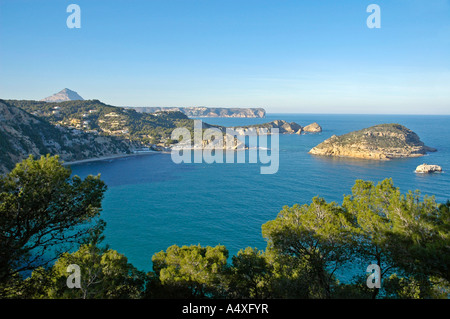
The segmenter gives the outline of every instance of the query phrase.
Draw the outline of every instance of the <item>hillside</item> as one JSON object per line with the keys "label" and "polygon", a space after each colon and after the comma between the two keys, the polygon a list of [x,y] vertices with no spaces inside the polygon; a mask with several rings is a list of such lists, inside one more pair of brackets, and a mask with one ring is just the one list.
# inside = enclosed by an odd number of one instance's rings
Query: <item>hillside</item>
{"label": "hillside", "polygon": [[402,125],[396,124],[381,124],[357,131],[352,132],[339,136],[333,136],[310,150],[310,154],[333,156],[362,158],[367,159],[386,160],[395,158],[424,156],[427,152],[433,152],[437,150],[424,145],[417,134]]}
{"label": "hillside", "polygon": [[178,111],[183,113],[189,117],[223,117],[246,118],[264,118],[266,111],[262,108],[224,108],[202,107],[126,107],[129,109],[133,109],[139,112],[146,113],[152,113],[164,111]]}
{"label": "hillside", "polygon": [[[68,101],[56,103],[48,103],[40,101],[20,100],[8,100],[7,102],[20,108],[36,116],[46,118],[49,122],[66,127],[78,129],[97,134],[117,136],[126,139],[143,143],[147,146],[156,145],[160,147],[167,146],[173,142],[170,138],[172,130],[178,127],[185,127],[193,131],[194,121],[185,114],[179,111],[161,111],[153,113],[138,112],[134,109],[118,107],[105,104],[98,100]],[[296,123],[291,123],[281,120],[277,120],[267,123],[241,127],[236,131],[240,134],[245,134],[245,130],[252,128],[258,131],[262,128],[268,129],[277,128],[281,134],[299,134],[303,132],[303,127]],[[225,133],[226,127],[208,124],[203,121],[203,128],[214,127],[218,128]]]}
{"label": "hillside", "polygon": [[40,101],[20,100],[7,100],[8,103],[24,110],[38,117],[44,118],[53,124],[58,124],[65,127],[78,129],[91,133],[112,136],[117,136],[128,140],[137,141],[146,144],[154,144],[163,143],[168,140],[173,129],[180,126],[193,127],[193,121],[181,112],[161,112],[157,114],[152,114],[140,113],[130,109],[126,109],[119,107],[108,105],[97,100],[69,101],[54,103],[48,103]]}
{"label": "hillside", "polygon": [[105,136],[101,136],[96,134],[83,132],[79,130],[66,128],[61,126],[56,126],[42,119],[28,113],[0,99],[0,173],[4,173],[13,168],[16,163],[27,157],[31,154],[37,156],[49,154],[54,155],[58,154],[65,161],[70,161],[114,155],[131,153],[134,148],[139,147],[139,144],[129,142],[115,137]]}
{"label": "hillside", "polygon": [[[173,130],[178,127],[189,128],[193,137],[194,121],[185,114],[177,111],[150,113],[143,113],[130,109],[108,105],[97,100],[80,100],[49,103],[44,101],[22,100],[1,100],[1,120],[0,143],[2,150],[0,162],[2,172],[9,170],[19,161],[31,154],[36,155],[53,154],[59,154],[64,161],[72,161],[134,152],[142,149],[167,150],[174,144],[178,142],[170,138]],[[259,124],[252,127],[258,130],[262,128],[279,128],[281,134],[299,134],[303,131],[299,124],[278,120],[269,123]],[[203,129],[214,127],[219,128],[225,135],[226,127],[208,124],[203,122]]]}

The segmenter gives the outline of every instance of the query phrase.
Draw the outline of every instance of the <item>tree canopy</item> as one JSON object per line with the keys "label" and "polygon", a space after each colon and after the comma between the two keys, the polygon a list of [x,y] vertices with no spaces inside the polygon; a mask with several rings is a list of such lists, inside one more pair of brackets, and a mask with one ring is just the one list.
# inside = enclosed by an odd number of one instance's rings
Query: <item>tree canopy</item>
{"label": "tree canopy", "polygon": [[[229,252],[225,246],[172,246],[153,255],[153,271],[146,273],[135,268],[123,254],[100,244],[106,224],[100,219],[101,203],[106,187],[99,177],[89,176],[84,179],[72,175],[70,170],[62,165],[57,157],[46,156],[39,159],[29,158],[18,164],[14,170],[0,179],[0,296],[8,298],[285,298],[448,298],[450,294],[449,274],[450,256],[450,201],[438,204],[432,196],[421,196],[420,191],[401,193],[390,178],[377,183],[357,179],[349,195],[345,195],[341,204],[316,197],[306,204],[283,207],[276,218],[262,225],[262,234],[268,243],[265,250],[249,247],[242,249],[229,261]],[[373,289],[367,285],[366,266],[376,263],[380,268],[381,286]],[[80,268],[80,286],[75,288],[68,286],[69,268],[74,265]],[[341,281],[339,274],[359,269],[351,280]],[[25,270],[32,271],[30,276],[23,275]]]}
{"label": "tree canopy", "polygon": [[71,170],[60,163],[58,156],[51,157],[47,156],[36,160],[31,156],[15,166],[9,174],[0,177],[0,280],[20,271],[33,269],[48,262],[51,258],[48,254],[51,249],[56,247],[62,249],[60,245],[79,242],[86,236],[93,227],[97,227],[94,222],[99,220],[101,205],[106,186],[99,176],[88,176],[83,180],[77,176],[71,176]]}
{"label": "tree canopy", "polygon": [[207,296],[216,296],[222,293],[221,289],[222,275],[224,268],[227,264],[228,252],[225,246],[208,247],[201,247],[200,245],[182,246],[173,245],[168,248],[166,252],[162,251],[154,255],[152,259],[154,272],[159,276],[161,284],[168,286],[173,291],[177,291],[176,295],[184,297],[203,298]]}

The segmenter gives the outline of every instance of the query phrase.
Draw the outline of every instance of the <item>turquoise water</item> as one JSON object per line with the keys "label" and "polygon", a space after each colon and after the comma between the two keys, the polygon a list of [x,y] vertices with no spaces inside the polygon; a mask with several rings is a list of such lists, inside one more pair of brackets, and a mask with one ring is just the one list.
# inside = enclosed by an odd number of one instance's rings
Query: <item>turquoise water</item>
{"label": "turquoise water", "polygon": [[[329,201],[341,202],[344,194],[349,194],[356,178],[378,182],[391,176],[396,186],[403,192],[420,189],[423,194],[435,195],[438,202],[443,202],[450,198],[450,174],[445,172],[450,169],[450,116],[373,115],[273,114],[269,114],[265,119],[237,119],[229,118],[203,119],[206,123],[230,126],[248,125],[267,122],[277,119],[296,122],[303,126],[317,121],[322,127],[324,132],[318,134],[298,135],[280,135],[279,171],[272,175],[260,175],[261,164],[205,164],[173,164],[170,154],[154,154],[81,164],[72,166],[73,173],[83,177],[89,174],[100,174],[108,186],[103,205],[102,217],[107,223],[105,242],[112,248],[127,256],[130,262],[139,269],[148,271],[152,269],[151,258],[153,254],[174,244],[181,245],[199,244],[214,246],[221,243],[229,249],[230,256],[236,254],[238,250],[250,246],[265,249],[266,244],[261,234],[261,225],[275,218],[284,205],[309,203],[314,196],[320,196]],[[338,135],[382,123],[400,123],[417,133],[425,144],[438,149],[437,153],[431,153],[425,157],[378,162],[374,161],[316,157],[307,153],[311,148],[333,135]],[[414,174],[415,168],[424,162],[443,166],[444,172],[436,174]]]}

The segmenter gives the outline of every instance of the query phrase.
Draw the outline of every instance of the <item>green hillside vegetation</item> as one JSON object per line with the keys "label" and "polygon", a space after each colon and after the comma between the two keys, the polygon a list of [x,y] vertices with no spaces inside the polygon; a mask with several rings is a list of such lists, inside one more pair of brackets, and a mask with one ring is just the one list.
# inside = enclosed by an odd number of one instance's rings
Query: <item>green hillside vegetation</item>
{"label": "green hillside vegetation", "polygon": [[59,154],[64,161],[71,161],[117,154],[126,154],[131,153],[132,149],[137,146],[129,141],[116,136],[102,136],[84,131],[71,129],[63,126],[57,126],[49,122],[47,118],[40,118],[12,105],[5,101],[0,100],[0,145],[1,149],[0,156],[0,174],[13,169],[15,164],[26,158],[30,155],[38,156],[48,154],[55,155]]}
{"label": "green hillside vegetation", "polygon": [[[0,100],[0,146],[2,151],[0,155],[0,173],[8,172],[17,163],[31,155],[38,156],[47,154],[60,156],[65,162],[113,155],[130,154],[137,150],[144,150],[148,148],[160,151],[179,141],[171,139],[171,134],[174,129],[180,127],[187,128],[193,137],[194,125],[194,120],[187,117],[184,113],[177,111],[163,111],[152,114],[138,112],[134,110],[108,105],[97,100],[81,100],[51,103],[41,101],[19,100]],[[210,127],[217,127],[224,133],[226,128],[203,123],[203,130]]]}
{"label": "green hillside vegetation", "polygon": [[45,118],[52,123],[68,127],[72,127],[86,131],[92,131],[107,135],[113,135],[128,139],[139,141],[148,144],[155,144],[166,141],[170,136],[173,129],[177,127],[193,127],[193,121],[181,112],[160,112],[155,114],[141,113],[134,110],[108,105],[97,100],[82,100],[51,103],[37,101],[21,100],[7,100],[6,102],[22,109],[34,115]]}
{"label": "green hillside vegetation", "polygon": [[[229,252],[225,246],[203,247],[199,245],[181,246],[174,245],[153,255],[153,271],[146,273],[135,268],[124,255],[103,245],[103,232],[107,226],[101,218],[101,203],[106,187],[99,177],[89,176],[83,180],[76,176],[71,177],[71,170],[60,165],[58,157],[43,157],[37,160],[30,158],[18,164],[12,172],[0,178],[0,286],[0,298],[87,298],[128,298],[132,299],[151,298],[277,298],[328,299],[333,298],[448,299],[450,295],[450,202],[437,204],[433,196],[421,196],[420,191],[401,193],[390,178],[377,183],[357,179],[349,195],[344,196],[341,204],[316,197],[309,203],[285,206],[275,219],[262,225],[262,233],[267,242],[265,251],[250,247],[241,250],[228,262]],[[368,288],[366,266],[375,263],[380,267],[381,288]],[[79,288],[69,288],[67,267],[73,264],[80,266]],[[362,270],[349,282],[340,282],[336,273],[345,271],[349,266]],[[71,244],[73,249],[59,254],[50,252],[52,247]],[[32,270],[31,275],[25,275],[22,270]],[[39,259],[46,253],[47,259]],[[54,256],[48,261],[49,254]]]}
{"label": "green hillside vegetation", "polygon": [[358,143],[363,143],[370,147],[391,148],[403,148],[411,146],[424,146],[424,143],[420,139],[418,135],[409,129],[399,124],[381,124],[377,125],[357,131],[352,132],[339,136],[332,142],[343,146],[352,145]]}

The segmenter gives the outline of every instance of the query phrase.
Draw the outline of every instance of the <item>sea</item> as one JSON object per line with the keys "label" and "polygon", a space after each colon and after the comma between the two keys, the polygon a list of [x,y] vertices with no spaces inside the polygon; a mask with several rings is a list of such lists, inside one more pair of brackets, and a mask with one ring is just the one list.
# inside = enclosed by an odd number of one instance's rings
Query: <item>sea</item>
{"label": "sea", "polygon": [[[340,114],[278,114],[272,113],[263,118],[201,118],[205,123],[236,127],[280,120],[297,123],[303,126],[316,122],[324,129],[321,133],[296,135],[279,135],[279,166],[276,174],[261,174],[262,163],[201,163],[175,163],[169,154],[161,153],[135,156],[71,165],[72,173],[81,177],[100,174],[108,187],[102,205],[101,217],[107,222],[104,243],[127,257],[129,262],[139,269],[145,271],[152,271],[152,255],[173,245],[197,245],[208,246],[225,245],[231,257],[247,247],[254,247],[262,250],[266,249],[266,242],[262,235],[261,226],[268,221],[275,219],[284,206],[309,204],[314,196],[320,196],[330,202],[342,203],[343,197],[351,193],[351,189],[357,179],[376,182],[392,177],[395,186],[403,193],[420,190],[422,195],[435,196],[436,202],[445,202],[450,199],[450,116],[426,115],[362,115]],[[382,161],[314,156],[308,153],[310,149],[333,135],[340,135],[382,123],[398,123],[416,132],[425,144],[439,150],[422,157]],[[422,163],[441,165],[443,173],[418,174],[413,171]]]}

